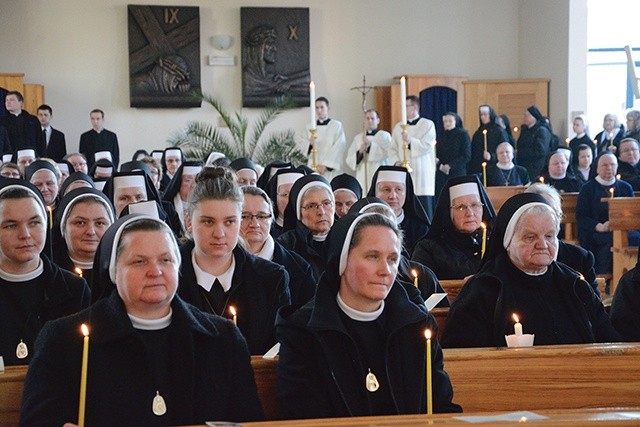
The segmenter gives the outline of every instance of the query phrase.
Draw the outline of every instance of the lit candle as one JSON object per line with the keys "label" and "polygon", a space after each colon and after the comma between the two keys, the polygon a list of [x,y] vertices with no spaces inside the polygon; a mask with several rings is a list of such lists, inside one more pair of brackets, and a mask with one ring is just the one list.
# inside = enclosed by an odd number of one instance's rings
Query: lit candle
{"label": "lit candle", "polygon": [[232,319],[234,324],[237,325],[237,314],[236,310],[234,306],[230,306],[229,309],[229,310],[232,315]]}
{"label": "lit candle", "polygon": [[82,278],[83,276],[82,270],[80,268],[76,267],[75,270],[74,270],[79,277]]}
{"label": "lit candle", "polygon": [[484,143],[484,151],[486,152],[488,151],[487,142],[487,130],[485,129],[481,132],[483,133]]}
{"label": "lit candle", "polygon": [[431,363],[431,333],[430,329],[425,329],[426,345],[426,368],[427,406],[427,414],[432,416],[433,412],[432,382]]}
{"label": "lit candle", "polygon": [[566,146],[569,147],[570,143],[570,138],[567,137],[565,140]]}
{"label": "lit candle", "polygon": [[610,194],[610,198],[613,199],[614,197],[614,189],[612,186],[609,190]]}
{"label": "lit candle", "polygon": [[485,162],[482,163],[483,175],[483,184],[485,188],[487,187],[487,183],[486,168],[487,163]]}
{"label": "lit candle", "polygon": [[619,174],[617,174],[616,177],[617,180],[620,180],[621,179],[621,175]]}
{"label": "lit candle", "polygon": [[609,151],[612,151],[613,145],[614,147],[613,133],[611,133],[613,132],[609,133],[610,144],[609,147]]}
{"label": "lit candle", "polygon": [[545,177],[541,176],[539,178],[540,183],[544,184],[545,183],[544,178]]}
{"label": "lit candle", "polygon": [[49,228],[52,229],[53,227],[53,223],[52,208],[49,206],[47,206],[47,209],[49,217]]}
{"label": "lit candle", "polygon": [[401,121],[402,125],[406,125],[407,123],[406,100],[406,80],[404,76],[402,76],[400,80],[400,87],[401,109]]}
{"label": "lit candle", "polygon": [[310,129],[316,129],[316,121],[315,100],[316,97],[315,92],[315,85],[313,81],[311,81],[309,85],[310,95]]}
{"label": "lit candle", "polygon": [[411,272],[414,278],[414,285],[417,289],[418,287],[418,274],[416,270],[414,268]]}
{"label": "lit candle", "polygon": [[86,392],[87,376],[88,362],[89,340],[89,332],[88,327],[84,324],[81,325],[81,330],[84,337],[83,340],[83,347],[81,371],[80,390],[79,404],[78,415],[78,426],[83,427],[84,423],[86,404]]}
{"label": "lit candle", "polygon": [[516,125],[513,129],[514,134],[515,134],[514,138],[515,144],[515,149],[517,152],[518,137],[518,133],[519,129]]}
{"label": "lit candle", "polygon": [[516,322],[514,326],[514,331],[515,335],[519,336],[523,335],[523,332],[521,323],[519,323],[519,319],[517,315],[514,312],[513,315],[512,315],[515,322]]}
{"label": "lit candle", "polygon": [[481,254],[481,258],[483,258],[485,253],[486,247],[487,230],[487,226],[483,223],[485,222],[481,222],[480,225],[483,231],[482,232]]}

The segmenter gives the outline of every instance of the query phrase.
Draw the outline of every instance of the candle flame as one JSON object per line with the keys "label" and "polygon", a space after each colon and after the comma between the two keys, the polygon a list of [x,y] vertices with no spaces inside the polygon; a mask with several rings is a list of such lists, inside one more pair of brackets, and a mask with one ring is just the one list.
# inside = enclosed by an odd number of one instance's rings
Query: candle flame
{"label": "candle flame", "polygon": [[486,229],[487,227],[485,223],[483,221],[482,223],[481,221],[480,226],[482,229]]}
{"label": "candle flame", "polygon": [[585,278],[581,273],[579,274],[580,280],[585,280]]}
{"label": "candle flame", "polygon": [[311,81],[309,85],[311,89],[312,88],[315,88],[315,84],[314,81]]}
{"label": "candle flame", "polygon": [[565,140],[566,143],[569,143],[570,142],[570,138],[567,137]]}
{"label": "candle flame", "polygon": [[51,206],[46,206],[47,211],[50,213],[52,212],[52,210]]}
{"label": "candle flame", "polygon": [[487,163],[485,162],[483,162],[482,165],[484,167],[486,167]]}
{"label": "candle flame", "polygon": [[74,269],[75,273],[77,273],[81,278],[82,276],[82,270],[79,268],[77,267]]}
{"label": "candle flame", "polygon": [[542,177],[539,178],[540,182],[544,184],[544,177],[540,176]]}
{"label": "candle flame", "polygon": [[431,339],[432,334],[430,329],[426,329],[424,335],[425,333],[425,336],[427,340]]}
{"label": "candle flame", "polygon": [[81,324],[81,329],[83,336],[87,337],[89,334],[89,330],[86,324],[82,323],[84,324]]}
{"label": "candle flame", "polygon": [[486,135],[487,134],[487,130],[485,129],[482,131],[483,135]]}
{"label": "candle flame", "polygon": [[617,180],[620,180],[621,178],[621,174],[617,174],[616,177]]}
{"label": "candle flame", "polygon": [[512,315],[515,322],[518,323],[519,323],[519,316],[518,318],[517,314],[513,313],[513,315]]}
{"label": "candle flame", "polygon": [[417,270],[413,269],[411,272],[412,276],[415,278],[419,277],[418,276],[418,274]]}
{"label": "candle flame", "polygon": [[516,125],[513,129],[514,132],[518,132],[519,129]]}
{"label": "candle flame", "polygon": [[236,310],[234,306],[230,306],[229,309],[229,310],[233,317],[234,316],[237,314]]}
{"label": "candle flame", "polygon": [[614,192],[614,188],[610,188],[609,191],[613,197]]}

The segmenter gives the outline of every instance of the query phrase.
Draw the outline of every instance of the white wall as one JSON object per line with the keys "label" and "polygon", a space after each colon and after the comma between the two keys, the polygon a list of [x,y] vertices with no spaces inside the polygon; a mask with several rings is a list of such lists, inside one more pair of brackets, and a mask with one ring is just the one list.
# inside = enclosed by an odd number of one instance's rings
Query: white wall
{"label": "white wall", "polygon": [[[203,91],[212,93],[230,110],[241,108],[240,31],[240,6],[278,7],[310,7],[311,74],[317,85],[317,94],[327,96],[332,102],[332,115],[344,121],[348,141],[361,128],[360,95],[349,88],[360,85],[363,73],[370,85],[389,85],[393,76],[404,74],[446,74],[467,76],[471,79],[490,79],[540,77],[551,77],[551,115],[567,112],[567,25],[569,2],[587,0],[482,0],[322,0],[194,0],[190,1],[138,0],[134,4],[200,6]],[[0,72],[25,72],[26,81],[45,84],[47,101],[54,109],[54,125],[67,133],[68,150],[75,150],[80,133],[90,128],[87,112],[96,107],[106,110],[106,127],[119,134],[123,159],[130,157],[137,148],[163,148],[167,136],[192,119],[217,121],[212,109],[133,109],[129,107],[127,24],[127,0],[69,0],[62,1],[20,0],[0,0],[0,35],[5,42],[0,45]],[[230,34],[236,39],[230,52],[239,58],[236,67],[206,66],[205,57],[216,52],[208,41],[213,34]],[[286,113],[275,126],[300,128],[308,116],[307,108]],[[371,94],[368,105],[374,105]]]}

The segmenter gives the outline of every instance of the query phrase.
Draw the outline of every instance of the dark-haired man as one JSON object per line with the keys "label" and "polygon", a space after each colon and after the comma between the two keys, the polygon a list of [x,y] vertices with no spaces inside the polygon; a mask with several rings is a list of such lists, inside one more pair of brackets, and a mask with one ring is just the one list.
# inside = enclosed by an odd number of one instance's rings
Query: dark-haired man
{"label": "dark-haired man", "polygon": [[90,112],[90,117],[92,129],[82,134],[80,139],[79,148],[80,153],[84,154],[87,159],[89,170],[96,160],[96,153],[105,152],[110,153],[110,159],[117,170],[119,163],[119,149],[118,140],[116,134],[104,128],[104,112],[99,109],[95,109]]}
{"label": "dark-haired man", "polygon": [[5,98],[5,106],[8,113],[5,117],[0,118],[0,126],[4,126],[7,130],[12,151],[28,148],[34,149],[40,157],[45,155],[45,147],[38,137],[39,125],[38,119],[23,109],[24,98],[20,92],[16,91],[9,91]]}
{"label": "dark-haired man", "polygon": [[45,157],[50,158],[60,163],[66,154],[66,142],[64,133],[58,130],[53,128],[50,124],[52,116],[52,108],[46,104],[38,106],[37,113],[37,117],[41,127],[41,131],[38,136],[43,140],[46,151]]}

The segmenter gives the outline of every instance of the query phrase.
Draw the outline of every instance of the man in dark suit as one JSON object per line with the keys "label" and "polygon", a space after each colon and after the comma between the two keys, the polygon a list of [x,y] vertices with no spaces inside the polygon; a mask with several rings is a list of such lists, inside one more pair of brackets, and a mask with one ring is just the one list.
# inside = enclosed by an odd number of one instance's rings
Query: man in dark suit
{"label": "man in dark suit", "polygon": [[119,163],[119,147],[116,134],[108,130],[104,129],[104,112],[99,109],[93,109],[90,114],[92,129],[82,134],[80,139],[79,148],[80,153],[84,154],[87,160],[89,168],[95,163],[95,153],[106,151],[110,153],[113,165],[117,170]]}
{"label": "man in dark suit", "polygon": [[46,148],[46,153],[44,157],[50,158],[60,163],[66,154],[66,147],[65,134],[51,127],[50,123],[52,116],[52,109],[49,105],[43,104],[38,107],[37,112],[37,117],[41,127],[40,128],[39,138],[43,141]]}
{"label": "man in dark suit", "polygon": [[22,108],[24,99],[21,93],[17,91],[8,91],[5,100],[5,106],[8,114],[0,119],[0,126],[4,126],[8,133],[11,146],[11,150],[34,149],[39,156],[45,156],[45,148],[38,136],[39,129],[39,124],[37,118],[26,111]]}

